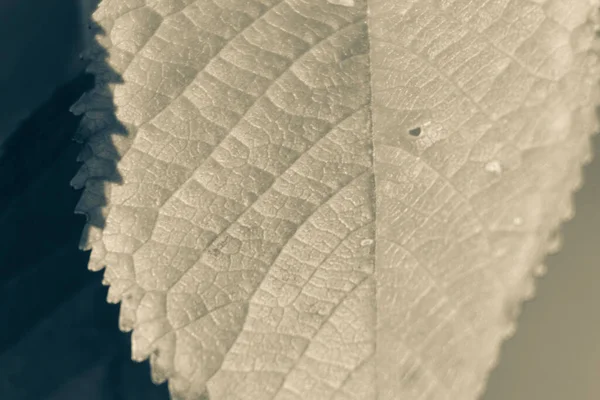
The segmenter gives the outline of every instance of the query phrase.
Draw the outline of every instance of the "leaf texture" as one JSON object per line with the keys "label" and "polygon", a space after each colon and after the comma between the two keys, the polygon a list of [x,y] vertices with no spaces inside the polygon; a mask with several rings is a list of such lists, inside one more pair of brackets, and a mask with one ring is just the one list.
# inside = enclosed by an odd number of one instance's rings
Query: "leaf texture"
{"label": "leaf texture", "polygon": [[561,221],[571,216],[571,195],[580,183],[581,164],[589,159],[589,137],[596,129],[598,61],[594,43],[598,3],[585,0],[516,1],[416,0],[401,1],[242,0],[102,0],[93,16],[101,33],[89,56],[99,84],[72,107],[73,112],[84,115],[78,138],[86,143],[82,167],[71,184],[86,188],[76,211],[89,217],[80,248],[91,249],[90,270],[105,269],[109,302],[121,302],[120,329],[132,333],[132,355],[135,360],[150,358],[154,382],[168,381],[174,399],[315,399],[475,399],[481,391],[502,340],[512,331],[518,304],[533,291],[532,273],[556,246],[554,233]]}

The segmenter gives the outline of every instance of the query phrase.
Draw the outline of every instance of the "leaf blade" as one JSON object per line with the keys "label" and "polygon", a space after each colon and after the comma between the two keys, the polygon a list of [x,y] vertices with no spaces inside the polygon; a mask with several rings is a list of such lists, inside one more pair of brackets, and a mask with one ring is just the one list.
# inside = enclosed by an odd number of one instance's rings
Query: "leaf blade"
{"label": "leaf blade", "polygon": [[[378,310],[377,354],[379,398],[476,398],[482,389],[487,373],[496,359],[500,341],[513,331],[516,316],[511,310],[533,293],[532,271],[543,261],[555,228],[572,213],[570,195],[580,183],[580,165],[589,155],[589,137],[598,127],[594,109],[598,101],[596,55],[589,51],[594,7],[585,1],[573,6],[573,14],[563,14],[570,3],[558,1],[539,5],[522,2],[446,2],[416,1],[399,4],[377,0],[369,3],[370,12],[374,153],[378,225],[376,243]],[[578,49],[572,38],[586,32],[588,45]],[[415,127],[422,127],[418,137],[409,133]]]}
{"label": "leaf blade", "polygon": [[[137,361],[150,357],[156,383],[168,379],[172,395],[191,399],[210,394],[219,398],[316,398],[420,398],[474,398],[482,386],[503,337],[512,329],[512,309],[532,291],[530,273],[541,261],[553,230],[571,213],[569,196],[579,183],[581,162],[589,156],[588,136],[598,127],[592,108],[598,103],[596,55],[591,51],[594,22],[586,20],[594,8],[582,0],[574,13],[565,14],[566,0],[537,4],[497,1],[488,3],[416,1],[400,3],[373,0],[351,3],[298,1],[224,2],[221,9],[209,2],[129,2],[104,0],[94,17],[109,34],[102,39],[110,66],[123,75],[125,84],[100,87],[73,109],[87,112],[82,136],[89,132],[91,155],[75,180],[88,186],[77,209],[89,215],[86,247],[93,247],[90,269],[106,266],[105,281],[110,285],[109,302],[121,302],[121,330],[133,330],[132,355]],[[98,162],[110,138],[112,118],[104,102],[114,94],[116,118],[130,133],[115,143],[123,184]],[[351,328],[363,339],[334,339],[336,316],[349,302],[362,309]],[[335,271],[343,252],[365,255]],[[101,189],[96,182],[109,174],[115,183]],[[324,361],[325,341],[339,350]],[[353,290],[371,294],[356,304]],[[97,198],[103,189],[109,199],[105,208]],[[93,134],[98,125],[109,128],[101,134]],[[323,260],[314,265],[314,249]],[[93,120],[95,110],[107,121]],[[576,118],[584,124],[570,130]]]}

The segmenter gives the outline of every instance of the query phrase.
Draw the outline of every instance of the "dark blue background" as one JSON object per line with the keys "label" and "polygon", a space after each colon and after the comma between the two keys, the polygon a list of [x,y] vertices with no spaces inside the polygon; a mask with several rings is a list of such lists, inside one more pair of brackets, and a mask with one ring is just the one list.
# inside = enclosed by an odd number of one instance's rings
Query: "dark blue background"
{"label": "dark blue background", "polygon": [[106,303],[107,288],[101,284],[103,272],[94,273],[87,270],[88,252],[79,251],[78,243],[86,217],[72,213],[81,193],[68,185],[81,164],[75,160],[82,146],[71,140],[80,120],[67,110],[86,91],[93,87],[94,79],[83,72],[84,62],[79,58],[88,21],[81,17],[87,12],[78,0],[0,0],[0,141],[3,154],[0,158],[0,400],[156,400],[169,398],[166,385],[156,386],[151,382],[148,362],[136,364],[130,360],[130,336],[118,330],[118,306]]}

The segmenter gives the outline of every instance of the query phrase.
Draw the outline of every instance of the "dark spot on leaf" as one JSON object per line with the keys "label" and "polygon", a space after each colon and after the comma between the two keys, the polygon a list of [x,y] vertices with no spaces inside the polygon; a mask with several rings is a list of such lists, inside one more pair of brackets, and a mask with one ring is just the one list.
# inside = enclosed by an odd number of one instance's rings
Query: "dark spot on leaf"
{"label": "dark spot on leaf", "polygon": [[411,129],[408,131],[409,135],[416,137],[418,137],[421,133],[421,127],[418,127]]}

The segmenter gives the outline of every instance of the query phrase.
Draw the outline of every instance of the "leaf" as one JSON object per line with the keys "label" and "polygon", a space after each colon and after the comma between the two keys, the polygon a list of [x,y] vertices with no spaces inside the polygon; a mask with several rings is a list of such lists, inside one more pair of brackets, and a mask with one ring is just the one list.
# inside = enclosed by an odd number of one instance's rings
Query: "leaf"
{"label": "leaf", "polygon": [[89,216],[81,247],[91,249],[90,270],[104,268],[109,302],[121,302],[120,329],[131,331],[133,360],[150,358],[154,382],[168,381],[172,396],[184,399],[476,399],[496,358],[500,342],[512,332],[520,301],[533,294],[533,275],[547,253],[558,248],[553,236],[561,221],[572,216],[571,195],[580,183],[580,166],[590,158],[589,137],[598,127],[595,108],[598,103],[598,58],[594,44],[598,3],[581,0],[526,1],[382,1],[329,1],[322,0],[182,1],[103,0],[93,16],[102,34],[90,52],[91,68],[101,83],[72,107],[75,114],[85,113],[79,138],[87,141],[83,165],[71,184],[86,188],[76,211]]}

